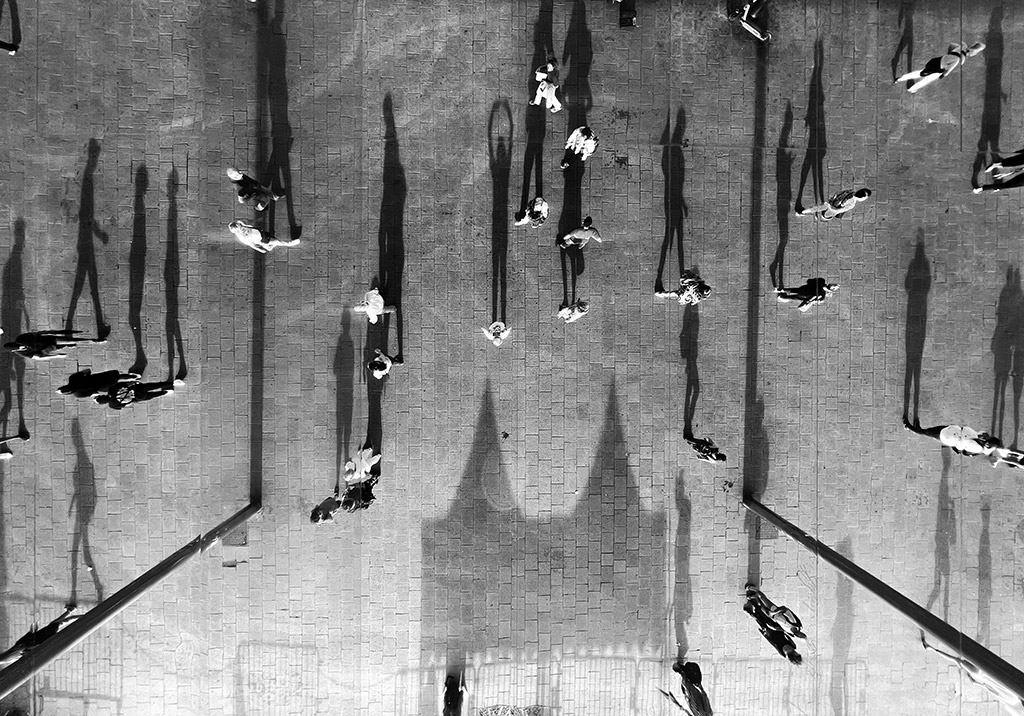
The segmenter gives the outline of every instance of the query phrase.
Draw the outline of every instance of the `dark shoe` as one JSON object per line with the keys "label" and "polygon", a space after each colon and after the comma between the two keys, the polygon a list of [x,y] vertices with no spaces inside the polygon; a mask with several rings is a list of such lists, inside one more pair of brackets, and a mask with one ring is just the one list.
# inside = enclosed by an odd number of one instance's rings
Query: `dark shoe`
{"label": "dark shoe", "polygon": [[95,342],[100,343],[106,342],[107,339],[111,332],[111,327],[105,324],[101,324],[98,328],[97,339],[96,337]]}

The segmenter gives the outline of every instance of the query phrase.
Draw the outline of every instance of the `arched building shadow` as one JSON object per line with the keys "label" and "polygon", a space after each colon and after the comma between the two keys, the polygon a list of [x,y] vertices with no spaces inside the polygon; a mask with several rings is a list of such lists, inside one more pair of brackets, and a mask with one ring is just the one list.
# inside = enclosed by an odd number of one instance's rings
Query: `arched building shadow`
{"label": "arched building shadow", "polygon": [[[664,646],[665,588],[667,515],[649,511],[640,501],[638,481],[628,465],[628,451],[614,383],[610,388],[607,410],[587,482],[572,513],[529,519],[517,505],[502,452],[490,382],[485,387],[468,460],[449,508],[441,518],[423,525],[421,542],[423,562],[421,663],[465,664],[474,655],[498,649],[524,653],[549,639],[567,652],[619,645]],[[423,712],[435,712],[440,683],[421,683]],[[505,628],[509,624],[517,625],[514,636]],[[551,615],[538,621],[536,614]]]}
{"label": "arched building shadow", "polygon": [[684,107],[680,106],[677,111],[674,130],[672,130],[670,115],[666,117],[666,122],[661,139],[662,149],[661,165],[665,184],[664,197],[665,232],[661,247],[659,262],[655,283],[655,292],[664,291],[663,274],[668,254],[675,248],[677,253],[680,275],[685,270],[685,262],[683,240],[683,220],[688,217],[688,207],[683,194],[685,178],[685,159],[683,150],[685,145],[686,116]]}
{"label": "arched building shadow", "polygon": [[815,41],[815,58],[808,90],[808,103],[805,120],[808,136],[808,144],[804,162],[802,166],[796,206],[797,210],[803,207],[804,191],[808,176],[812,178],[814,197],[812,204],[818,204],[826,200],[824,185],[824,158],[827,151],[827,145],[824,104],[824,88],[822,78],[824,58],[823,42],[820,38]]}
{"label": "arched building shadow", "polygon": [[[295,218],[294,198],[298,188],[293,186],[290,157],[294,139],[289,116],[289,91],[287,81],[287,36],[284,29],[285,7],[284,0],[274,0],[273,17],[269,16],[269,0],[257,3],[257,40],[256,47],[257,77],[257,96],[259,109],[257,134],[263,169],[261,183],[272,188],[278,194],[283,193],[288,217],[290,239],[300,238],[302,228]],[[274,234],[277,202],[272,202],[266,211],[267,229]]]}
{"label": "arched building shadow", "polygon": [[935,559],[933,585],[926,601],[926,609],[931,610],[941,595],[942,601],[942,618],[947,621],[949,617],[951,550],[956,541],[956,510],[955,503],[950,496],[949,479],[952,458],[950,447],[941,447],[942,468],[936,502],[937,513],[935,535]]}
{"label": "arched building shadow", "polygon": [[128,318],[135,345],[135,360],[127,372],[142,374],[148,363],[145,353],[142,334],[141,316],[144,292],[147,247],[145,194],[148,190],[149,180],[148,170],[143,162],[136,167],[132,236],[129,254],[129,273]]}
{"label": "arched building shadow", "polygon": [[[527,104],[525,110],[526,145],[524,153],[522,187],[519,215],[524,215],[531,197],[530,192],[531,171],[534,173],[534,196],[543,197],[543,147],[546,134],[546,120],[548,111],[543,105],[537,106]],[[536,68],[543,66],[550,57],[554,56],[553,43],[553,0],[541,0],[539,13],[534,25],[533,42],[533,52],[527,84],[529,100],[534,99],[538,83],[534,75]]]}
{"label": "arched building shadow", "polygon": [[787,101],[776,156],[776,201],[779,239],[775,255],[769,269],[773,288],[784,288],[784,269],[785,253],[789,238],[789,223],[792,204],[792,168],[794,161],[794,151],[790,144],[793,124],[793,112],[791,102]]}
{"label": "arched building shadow", "polygon": [[[3,267],[2,280],[2,302],[0,306],[0,320],[5,331],[13,337],[29,330],[29,323],[24,286],[24,275],[25,221],[19,217],[13,226],[13,245],[9,256]],[[0,397],[4,401],[0,407],[0,437],[27,432],[25,417],[25,361],[16,357],[13,352],[0,350]],[[10,413],[17,403],[18,425],[16,432],[10,428]],[[0,451],[10,453],[8,446],[2,445]]]}
{"label": "arched building shadow", "polygon": [[[168,382],[185,379],[188,373],[180,324],[179,296],[178,292],[181,280],[179,246],[177,197],[179,182],[178,170],[172,167],[167,180],[168,207],[167,212],[167,243],[164,268],[166,316],[165,325],[168,367]],[[175,356],[177,356],[178,370],[175,372]]]}
{"label": "arched building shadow", "polygon": [[69,514],[74,511],[73,541],[71,551],[71,591],[68,603],[78,603],[79,550],[81,550],[82,562],[92,578],[96,594],[96,603],[102,602],[105,594],[92,557],[89,530],[96,509],[97,495],[95,469],[85,449],[80,423],[78,417],[72,420],[72,438],[76,452],[76,462],[72,471],[73,489]]}
{"label": "arched building shadow", "polygon": [[110,329],[105,323],[100,298],[95,250],[93,239],[98,238],[104,243],[109,242],[109,235],[100,229],[95,220],[95,180],[94,176],[100,152],[100,143],[94,138],[88,141],[86,164],[83,169],[81,184],[78,221],[77,258],[75,275],[68,312],[65,323],[65,329],[72,330],[78,301],[84,288],[85,280],[89,281],[97,328],[97,336],[102,339],[109,335]]}
{"label": "arched building shadow", "polygon": [[[990,345],[993,357],[994,392],[990,433],[1012,447],[1016,448],[1019,430],[1021,393],[1024,385],[1024,300],[1019,269],[1011,265],[1007,270],[1005,284],[1000,293],[996,309],[996,323]],[[1014,430],[1011,441],[1004,431],[1006,390],[1012,376]]]}
{"label": "arched building shadow", "polygon": [[[393,317],[396,328],[397,356],[403,356],[403,322],[402,285],[405,252],[404,233],[404,211],[408,188],[404,168],[400,159],[392,96],[390,92],[385,95],[382,106],[385,132],[382,183],[382,195],[378,236],[380,292],[388,304],[397,307]],[[380,321],[383,337],[381,348],[385,353],[390,353],[387,346],[389,328],[393,314],[385,314]]]}
{"label": "arched building shadow", "polygon": [[[577,128],[588,125],[588,113],[592,107],[593,101],[589,77],[593,59],[592,35],[586,23],[586,4],[584,0],[574,0],[563,52],[563,67],[567,69],[563,82],[565,114],[567,118],[566,131],[567,136]],[[564,191],[556,238],[561,238],[582,224],[584,215],[582,207],[582,183],[585,172],[585,163],[574,160],[562,171]],[[563,284],[563,307],[577,300],[576,286],[578,277],[584,273],[584,251],[575,245],[559,251]]]}
{"label": "arched building shadow", "polygon": [[915,253],[909,265],[905,279],[905,289],[907,293],[907,302],[905,346],[906,358],[903,404],[903,420],[916,425],[919,419],[920,381],[927,327],[928,305],[928,296],[931,284],[931,270],[930,263],[925,253],[923,229],[918,229]]}
{"label": "arched building shadow", "polygon": [[[509,226],[509,213],[508,209],[513,129],[511,109],[507,100],[503,99],[493,102],[488,124],[489,167],[492,179],[492,224],[491,228],[492,260],[491,320],[507,323],[507,261]],[[502,131],[502,125],[507,125],[507,131]]]}
{"label": "arched building shadow", "polygon": [[985,85],[978,150],[972,170],[972,185],[977,188],[979,174],[990,162],[999,159],[1002,103],[1004,98],[1002,87],[1002,75],[1004,51],[1004,40],[1002,28],[1003,14],[1003,7],[1000,3],[992,10],[985,40],[984,60],[985,64]]}

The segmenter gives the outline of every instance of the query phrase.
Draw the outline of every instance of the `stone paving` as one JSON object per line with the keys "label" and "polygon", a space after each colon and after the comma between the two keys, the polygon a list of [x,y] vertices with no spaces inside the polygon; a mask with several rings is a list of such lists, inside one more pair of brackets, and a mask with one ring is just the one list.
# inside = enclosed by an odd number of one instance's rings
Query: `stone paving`
{"label": "stone paving", "polygon": [[[0,39],[18,22],[22,51],[7,58],[2,194],[10,203],[0,236],[0,317],[5,332],[110,323],[111,339],[49,364],[0,358],[0,426],[11,435],[23,419],[33,438],[0,466],[0,636],[9,643],[72,598],[88,608],[262,493],[264,512],[241,532],[174,576],[6,701],[36,714],[437,714],[446,672],[465,672],[468,708],[541,705],[559,714],[668,714],[658,688],[676,684],[670,665],[680,655],[701,663],[714,709],[722,713],[997,714],[997,703],[919,645],[916,628],[770,528],[757,530],[740,506],[742,488],[1013,663],[1024,666],[1024,484],[1016,473],[950,454],[900,428],[917,379],[922,424],[961,423],[1015,440],[1020,389],[1022,206],[1018,192],[972,195],[972,168],[1020,141],[1021,80],[1011,70],[1024,42],[1024,12],[1012,2],[773,2],[767,20],[775,37],[767,49],[727,21],[723,2],[641,2],[637,29],[620,29],[615,4],[577,0],[172,3],[167,0],[71,5],[9,0],[0,16]],[[145,367],[146,380],[164,380],[185,365],[187,383],[168,397],[119,412],[54,394],[74,368]],[[289,190],[266,219],[281,237],[301,232],[300,245],[260,257],[229,238],[226,223],[252,216],[234,201],[227,165],[278,178]],[[377,504],[324,527],[309,524],[308,511],[333,489],[340,463],[368,437],[384,452]],[[799,670],[776,656],[740,609],[748,577],[802,616],[809,636]],[[949,78],[913,96],[891,80],[961,39],[989,46]],[[795,200],[813,201],[817,168],[822,192],[869,185],[873,199],[832,224],[790,215]],[[773,300],[771,276],[780,270],[788,286],[820,274],[842,288],[806,315]],[[563,62],[564,113],[528,109],[532,70],[549,52]],[[652,296],[660,262],[666,286],[695,266],[716,292],[696,309]],[[553,238],[589,213],[606,240],[563,269]],[[602,141],[583,169],[558,170],[565,135],[585,120]],[[374,281],[401,310],[371,331],[350,309]],[[511,216],[536,190],[538,175],[552,213],[542,230],[511,226]],[[713,436],[730,460],[722,467],[695,461],[682,433],[688,415],[698,436]],[[383,389],[358,367],[375,345],[404,355]],[[583,320],[567,326],[553,316],[573,283],[592,308]],[[504,346],[493,348],[478,331],[502,314],[514,331]]]}

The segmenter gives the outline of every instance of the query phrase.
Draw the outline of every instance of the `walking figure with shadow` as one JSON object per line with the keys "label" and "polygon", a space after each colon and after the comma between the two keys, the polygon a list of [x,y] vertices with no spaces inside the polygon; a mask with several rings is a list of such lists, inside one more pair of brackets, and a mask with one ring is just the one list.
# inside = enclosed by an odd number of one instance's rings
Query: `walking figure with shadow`
{"label": "walking figure with shadow", "polygon": [[1002,105],[1005,95],[1002,89],[1002,75],[1004,48],[1004,41],[1002,28],[1003,14],[1003,5],[998,5],[992,11],[985,40],[986,53],[985,58],[985,85],[978,150],[972,170],[972,185],[975,189],[980,185],[978,173],[999,160]]}
{"label": "walking figure with shadow", "polygon": [[[17,336],[28,328],[29,320],[25,296],[23,272],[25,240],[25,220],[17,218],[13,228],[14,242],[9,256],[3,267],[2,280],[2,302],[0,306],[0,320],[7,331]],[[25,419],[25,362],[17,359],[11,351],[0,351],[0,397],[3,401],[0,407],[0,436],[11,435],[10,416],[16,403],[18,420],[17,435],[29,435]],[[0,446],[0,459],[9,459],[13,454],[7,444],[3,442]]]}
{"label": "walking figure with shadow", "polygon": [[687,304],[684,310],[682,330],[679,335],[681,356],[684,362],[686,379],[684,406],[684,438],[693,450],[699,460],[711,463],[726,461],[726,455],[722,454],[712,438],[696,438],[693,431],[693,421],[701,390],[697,360],[698,354],[699,324],[699,314],[697,305]]}
{"label": "walking figure with shadow", "polygon": [[824,184],[824,160],[827,149],[824,104],[824,90],[822,78],[824,58],[823,40],[818,39],[815,44],[815,58],[808,90],[808,103],[805,120],[808,136],[808,146],[801,172],[800,181],[796,199],[795,209],[799,214],[804,208],[803,199],[805,187],[809,174],[812,180],[814,196],[813,205],[822,204],[826,199]]}
{"label": "walking figure with shadow", "polygon": [[907,293],[906,335],[905,339],[906,359],[903,404],[903,421],[915,424],[919,424],[920,380],[927,326],[928,299],[931,283],[931,272],[930,263],[925,254],[923,229],[918,229],[916,249],[905,278],[905,289]]}
{"label": "walking figure with shadow", "polygon": [[11,22],[11,30],[10,41],[0,41],[0,49],[7,51],[9,55],[15,55],[20,48],[22,36],[18,11],[17,0],[0,0],[0,18],[2,18],[2,11],[4,3],[8,6]]}
{"label": "walking figure with shadow", "polygon": [[[587,114],[592,107],[593,100],[589,77],[593,59],[592,35],[586,23],[586,6],[584,0],[574,0],[563,52],[563,65],[567,70],[563,84],[567,121],[567,135],[577,128],[588,126]],[[583,225],[584,213],[582,209],[582,184],[586,164],[573,160],[563,172],[564,193],[556,240],[562,239],[569,233]],[[583,274],[585,266],[583,250],[574,244],[559,251],[563,286],[563,300],[559,311],[586,304],[577,297],[577,278]]]}
{"label": "walking figure with shadow", "polygon": [[100,229],[95,220],[95,198],[94,175],[97,166],[100,149],[100,143],[94,138],[88,141],[87,160],[82,173],[78,223],[77,258],[76,272],[65,327],[69,331],[73,329],[75,312],[87,277],[89,281],[97,327],[97,340],[105,340],[111,329],[104,321],[100,299],[95,251],[93,237],[98,238],[104,244],[109,243],[109,235]]}
{"label": "walking figure with shadow", "polygon": [[1011,265],[1007,270],[1006,281],[999,297],[996,309],[996,324],[990,345],[993,355],[994,390],[990,433],[1005,442],[1004,423],[1006,392],[1012,376],[1013,406],[1013,432],[1009,447],[1016,450],[1020,420],[1020,402],[1024,380],[1024,365],[1017,361],[1024,361],[1024,300],[1019,269]]}
{"label": "walking figure with shadow", "polygon": [[132,239],[129,254],[129,304],[128,311],[129,325],[134,339],[136,355],[135,361],[127,372],[142,375],[148,363],[144,349],[142,337],[141,314],[144,293],[145,267],[147,248],[145,194],[149,185],[148,172],[145,164],[140,164],[136,170],[135,179],[135,190]]}
{"label": "walking figure with shadow", "polygon": [[773,288],[784,287],[784,269],[785,253],[789,238],[789,220],[792,203],[792,169],[794,161],[794,151],[791,145],[791,136],[793,124],[793,112],[791,102],[787,101],[776,156],[777,204],[777,217],[779,240],[775,255],[769,269]]}
{"label": "walking figure with shadow", "polygon": [[900,7],[898,13],[897,22],[903,29],[898,43],[891,60],[891,69],[893,83],[902,74],[898,70],[901,58],[905,55],[906,59],[906,72],[912,71],[913,65],[913,52],[914,18],[915,0],[901,0]]}
{"label": "walking figure with shadow", "polygon": [[[168,367],[167,381],[179,384],[184,381],[188,373],[180,324],[179,291],[181,277],[178,224],[178,199],[179,176],[177,169],[172,167],[167,182],[168,207],[167,212],[167,244],[164,269],[166,314],[165,325]],[[175,357],[179,368],[175,372]]]}
{"label": "walking figure with shadow", "polygon": [[671,117],[667,116],[661,139],[662,150],[661,163],[665,184],[664,197],[665,230],[655,282],[655,293],[665,293],[663,282],[664,269],[668,255],[674,248],[677,254],[680,275],[684,274],[685,260],[683,246],[683,220],[688,217],[688,206],[682,193],[685,179],[685,160],[683,150],[689,144],[684,138],[686,127],[686,117],[685,110],[681,105],[677,110],[674,131],[671,127]]}
{"label": "walking figure with shadow", "polygon": [[[284,29],[284,0],[275,0],[273,18],[268,17],[269,2],[260,2],[257,7],[258,17],[257,46],[257,94],[260,104],[261,130],[260,134],[262,149],[259,156],[268,158],[261,183],[269,187],[275,195],[284,195],[288,217],[290,240],[294,241],[300,238],[302,226],[296,221],[290,159],[294,138],[289,119],[289,94],[287,82],[287,41]],[[270,233],[274,233],[276,203],[272,202],[267,213]],[[268,128],[270,136],[270,152],[265,151],[267,140],[264,134]],[[264,107],[269,114],[269,127],[264,123]]]}
{"label": "walking figure with shadow", "polygon": [[[520,222],[527,214],[528,207],[533,197],[543,198],[543,148],[546,131],[547,111],[543,105],[526,104],[525,112],[526,144],[524,153],[521,201],[514,218]],[[553,0],[542,0],[537,20],[534,25],[533,42],[533,56],[530,64],[528,82],[528,97],[534,98],[539,82],[534,77],[534,69],[545,64],[549,57],[554,57],[553,42]],[[534,172],[534,193],[532,198],[530,192],[530,184],[531,172]]]}
{"label": "walking figure with shadow", "polygon": [[94,584],[97,603],[103,601],[104,591],[93,561],[89,536],[89,529],[95,512],[97,500],[97,491],[94,466],[86,452],[79,419],[75,418],[72,423],[72,439],[76,450],[77,460],[72,472],[73,492],[68,512],[69,518],[74,510],[75,515],[71,553],[71,592],[68,604],[78,604],[79,549],[81,550],[82,561]]}
{"label": "walking figure with shadow", "polygon": [[[404,211],[408,188],[404,168],[400,159],[392,96],[390,92],[385,95],[382,106],[385,131],[380,219],[378,235],[379,261],[378,279],[380,283],[379,290],[394,308],[398,363],[403,359],[403,325],[402,286],[405,253],[404,238]],[[387,342],[391,314],[385,313],[380,322],[383,339],[378,348],[388,355]]]}
{"label": "walking figure with shadow", "polygon": [[334,370],[336,381],[336,442],[337,486],[341,484],[342,466],[351,442],[352,430],[352,417],[354,401],[354,383],[357,370],[356,365],[354,342],[351,333],[352,314],[346,309],[341,316],[341,329],[335,351]]}
{"label": "walking figure with shadow", "polygon": [[497,347],[510,333],[507,320],[507,260],[509,227],[508,208],[513,130],[512,114],[508,101],[503,99],[493,102],[488,123],[489,166],[492,179],[492,224],[491,229],[492,253],[491,324],[484,332]]}

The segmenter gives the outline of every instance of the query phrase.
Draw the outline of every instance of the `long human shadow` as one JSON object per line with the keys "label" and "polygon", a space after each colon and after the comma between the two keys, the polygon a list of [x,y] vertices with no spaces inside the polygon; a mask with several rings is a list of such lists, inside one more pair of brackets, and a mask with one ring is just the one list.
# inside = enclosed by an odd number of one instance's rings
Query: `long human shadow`
{"label": "long human shadow", "polygon": [[824,159],[827,149],[824,103],[824,90],[822,78],[824,58],[823,40],[819,38],[815,44],[815,58],[808,90],[808,103],[805,121],[808,137],[807,152],[802,166],[796,208],[802,208],[804,192],[808,176],[812,178],[814,197],[813,204],[822,203],[826,197],[824,187]]}
{"label": "long human shadow", "polygon": [[[539,106],[527,104],[525,110],[526,145],[524,150],[522,189],[518,215],[524,215],[531,197],[530,192],[531,172],[534,172],[534,196],[543,197],[543,150],[546,133],[546,124],[548,111],[543,103]],[[527,84],[529,100],[534,99],[538,83],[534,76],[535,69],[544,65],[550,57],[554,56],[553,43],[553,0],[541,0],[539,13],[534,25],[533,42],[533,52]]]}
{"label": "long human shadow", "polygon": [[[852,645],[854,617],[853,592],[853,581],[838,572],[835,601],[836,614],[831,633],[833,654],[831,662],[830,688],[829,695],[833,716],[846,716],[846,705],[850,690],[847,673]],[[853,559],[852,544],[849,537],[845,537],[837,543],[836,551],[848,559]]]}
{"label": "long human shadow", "polygon": [[[682,326],[679,337],[680,353],[684,366],[686,380],[685,387],[684,412],[684,438],[693,438],[693,421],[701,389],[697,359],[700,321],[698,306],[691,304],[687,304],[684,309]],[[695,266],[694,272],[698,273]]]}
{"label": "long human shadow", "polygon": [[[492,225],[491,230],[492,252],[492,288],[491,292],[492,322],[500,319],[505,324],[507,316],[507,261],[509,226],[508,204],[513,134],[513,124],[511,110],[507,100],[502,99],[493,102],[488,124],[489,167],[492,179]],[[495,122],[507,124],[507,134],[498,132]]]}
{"label": "long human shadow", "polygon": [[141,315],[143,301],[147,250],[145,193],[148,191],[149,179],[148,171],[144,163],[140,163],[135,173],[132,238],[129,253],[129,290],[128,313],[129,324],[135,343],[135,360],[128,372],[140,374],[144,372],[148,362],[145,353],[142,334]]}
{"label": "long human shadow", "polygon": [[972,185],[977,188],[979,174],[989,162],[999,158],[999,147],[1002,105],[1004,94],[1002,88],[1002,76],[1004,49],[1004,40],[1002,28],[1003,14],[1003,7],[1000,3],[992,10],[985,40],[985,87],[981,120],[981,128],[978,144],[978,149],[972,169]]}
{"label": "long human shadow", "polygon": [[[179,177],[177,169],[172,167],[167,180],[168,207],[167,212],[167,243],[164,268],[165,294],[166,311],[165,316],[165,326],[168,367],[168,382],[185,379],[188,373],[180,324],[179,291],[181,277],[179,248],[178,207],[177,199],[179,184]],[[177,357],[178,369],[175,373],[175,357]]]}
{"label": "long human shadow", "polygon": [[[568,650],[640,645],[663,650],[666,639],[662,626],[668,606],[662,582],[668,566],[666,514],[648,510],[641,500],[638,479],[629,465],[623,418],[614,384],[609,387],[609,397],[586,484],[580,486],[578,501],[572,511],[561,515],[544,509],[537,518],[527,517],[516,503],[501,442],[491,382],[485,385],[468,458],[446,512],[439,519],[422,523],[421,657],[424,663],[469,663],[470,657],[490,649],[512,651],[548,639]],[[440,684],[424,684],[422,711],[435,713]],[[551,619],[537,619],[537,614],[551,614]]]}
{"label": "long human shadow", "polygon": [[[592,107],[593,100],[589,77],[593,59],[592,35],[586,23],[586,0],[574,0],[564,46],[562,62],[566,72],[563,82],[565,113],[567,118],[566,131],[567,136],[577,128],[588,125],[588,113]],[[563,170],[563,199],[556,238],[561,238],[583,223],[582,197],[582,183],[585,172],[584,163],[574,159],[567,169]],[[585,269],[583,249],[573,245],[559,252],[563,285],[563,306],[577,300],[577,280]]]}
{"label": "long human shadow", "polygon": [[[14,221],[13,234],[13,245],[9,256],[3,267],[2,280],[2,303],[0,307],[0,320],[5,331],[12,336],[16,336],[28,330],[29,324],[23,277],[25,238],[25,221],[20,217]],[[0,408],[0,437],[24,433],[27,429],[25,422],[25,362],[9,351],[0,351],[0,396],[4,400]],[[10,424],[10,415],[16,401],[19,428],[13,431]],[[4,444],[0,449],[0,453],[10,453],[10,449]]]}
{"label": "long human shadow", "polygon": [[[263,161],[262,183],[270,187],[278,194],[283,193],[287,212],[290,237],[295,240],[300,237],[302,228],[295,218],[294,199],[297,188],[292,183],[290,156],[294,139],[289,117],[289,91],[287,81],[287,37],[284,28],[285,0],[275,0],[273,16],[269,17],[269,2],[257,3],[257,42],[256,47],[257,75],[257,95],[260,119],[258,129],[259,155]],[[272,202],[266,212],[268,229],[273,233],[276,223],[276,202]]]}
{"label": "long human shadow", "polygon": [[378,276],[380,283],[380,291],[389,305],[396,306],[395,314],[385,314],[378,324],[383,332],[382,350],[387,353],[388,334],[392,315],[396,325],[397,356],[403,356],[403,323],[402,284],[405,254],[404,233],[404,211],[408,188],[404,169],[400,159],[399,146],[395,121],[392,94],[387,92],[382,103],[385,131],[382,183],[382,195],[378,236],[379,262]]}
{"label": "long human shadow", "polygon": [[[762,268],[762,221],[765,174],[763,149],[766,145],[767,137],[768,45],[759,42],[755,48],[756,58],[753,103],[753,132],[749,221],[750,226],[748,254],[747,309],[746,342],[745,347],[744,438],[742,477],[743,495],[760,500],[766,490],[768,481],[769,441],[764,423],[765,406],[759,390],[759,340]],[[761,538],[778,535],[762,526],[764,522],[747,510],[744,519],[744,529],[747,535],[748,580],[756,584],[760,582]]]}
{"label": "long human shadow", "polygon": [[[891,61],[892,78],[894,83],[900,75],[914,70],[913,64],[914,20],[915,0],[902,0],[898,14],[897,23],[903,26],[902,32]],[[906,58],[906,68],[903,73],[898,70],[901,58],[904,54]]]}
{"label": "long human shadow", "polygon": [[914,255],[908,267],[904,283],[907,297],[905,348],[906,358],[903,400],[903,420],[915,424],[919,421],[920,381],[927,327],[928,307],[928,296],[931,285],[931,272],[930,263],[925,253],[924,238],[924,230],[919,228],[917,234],[917,241]]}
{"label": "long human shadow", "polygon": [[105,244],[109,241],[109,235],[100,229],[95,220],[95,194],[94,175],[98,162],[101,144],[93,137],[88,143],[86,164],[83,168],[79,206],[76,273],[64,329],[72,330],[74,326],[74,317],[86,278],[89,280],[97,328],[97,336],[104,339],[111,329],[105,324],[100,297],[95,251],[93,239],[97,238]]}
{"label": "long human shadow", "polygon": [[103,587],[93,561],[89,535],[89,529],[96,509],[97,491],[94,465],[86,452],[79,419],[75,417],[72,423],[72,438],[76,452],[76,463],[71,473],[73,482],[73,492],[69,509],[69,517],[73,510],[75,515],[71,553],[71,591],[68,603],[78,603],[79,551],[81,550],[82,562],[91,576],[95,589],[97,603],[102,602],[104,595]]}
{"label": "long human shadow", "polygon": [[948,622],[950,593],[951,549],[956,542],[956,521],[955,502],[951,499],[949,485],[949,475],[952,461],[950,448],[943,446],[941,450],[942,468],[936,502],[937,515],[934,541],[935,545],[935,556],[933,586],[926,600],[926,609],[931,610],[941,595],[942,601],[942,618]]}
{"label": "long human shadow", "polygon": [[792,204],[792,169],[794,161],[794,151],[790,143],[794,119],[791,101],[787,101],[776,156],[776,196],[777,220],[779,239],[775,255],[769,269],[773,288],[784,288],[784,271],[785,253],[789,238],[789,223]]}
{"label": "long human shadow", "polygon": [[341,319],[341,330],[336,347],[333,367],[336,379],[336,448],[337,484],[341,483],[343,462],[351,448],[352,420],[354,401],[354,384],[357,368],[351,329],[352,316],[350,310],[344,310]]}
{"label": "long human shadow", "polygon": [[990,534],[991,500],[986,496],[981,503],[981,515],[982,527],[979,541],[978,564],[978,617],[977,640],[982,644],[987,644],[990,639],[991,613],[991,605],[993,593],[992,578],[992,560]]}
{"label": "long human shadow", "polygon": [[677,110],[674,131],[671,126],[671,114],[666,116],[666,122],[661,138],[662,151],[661,164],[665,184],[664,197],[665,232],[661,247],[658,267],[655,283],[655,291],[664,291],[663,274],[668,254],[674,249],[677,251],[680,275],[684,271],[685,263],[683,240],[683,220],[688,217],[688,206],[682,193],[685,180],[685,159],[683,150],[685,145],[686,117],[685,108],[681,106]]}
{"label": "long human shadow", "polygon": [[4,41],[0,41],[0,49],[10,52],[18,50],[21,44],[22,36],[18,8],[16,0],[6,0],[6,2],[0,2],[0,19],[2,19],[2,11],[4,3],[9,7],[11,22],[11,38],[10,42]]}
{"label": "long human shadow", "polygon": [[[9,477],[6,467],[9,463],[5,461],[0,461],[0,545],[7,545],[7,525],[4,517],[7,513],[6,508],[7,481]],[[12,644],[16,637],[11,630],[7,604],[8,600],[0,600],[0,639],[4,645]],[[9,584],[9,572],[6,559],[4,554],[0,554],[0,593],[7,594],[7,588]],[[7,707],[12,705],[10,697],[0,700],[0,705]]]}
{"label": "long human shadow", "polygon": [[[387,346],[388,332],[384,317],[375,324],[368,324],[363,350],[361,370],[367,387],[368,411],[367,434],[363,445],[371,447],[377,455],[382,453],[383,434],[382,403],[386,387],[387,377],[380,379],[375,378],[367,367],[368,362],[375,357],[375,348],[387,354]],[[380,476],[381,460],[371,470],[372,474]]]}
{"label": "long human shadow", "polygon": [[693,614],[693,605],[692,582],[690,574],[691,541],[692,523],[692,504],[686,494],[683,471],[680,471],[675,485],[675,500],[678,517],[675,544],[675,581],[673,597],[675,630],[676,636],[676,658],[680,661],[685,659],[689,647],[686,627]]}
{"label": "long human shadow", "polygon": [[[1019,269],[1011,265],[1007,270],[1006,280],[999,297],[996,309],[996,323],[990,345],[993,357],[994,390],[990,433],[1012,447],[1016,447],[1019,429],[1021,392],[1024,387],[1024,368],[1021,364],[1024,358],[1024,293],[1022,289]],[[1006,402],[1006,391],[1012,377],[1013,395],[1013,418],[1014,422],[1012,440],[1007,440],[1004,431],[1004,421]]]}

